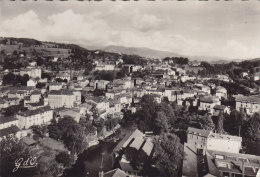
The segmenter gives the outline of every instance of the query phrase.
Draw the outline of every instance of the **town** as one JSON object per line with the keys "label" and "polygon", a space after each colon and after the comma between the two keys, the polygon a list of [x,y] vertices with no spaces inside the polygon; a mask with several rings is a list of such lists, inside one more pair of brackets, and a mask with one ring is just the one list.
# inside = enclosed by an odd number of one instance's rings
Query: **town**
{"label": "town", "polygon": [[[65,44],[53,42],[42,42],[34,39],[1,37],[0,42],[1,47],[0,62],[0,141],[1,146],[0,159],[1,165],[0,176],[78,176],[120,177],[163,176],[204,177],[209,176],[220,177],[251,177],[260,176],[260,59],[249,60],[217,64],[196,60],[190,60],[184,57],[147,58],[136,55],[130,55],[99,50],[88,50],[73,44]],[[16,158],[36,157],[37,166],[30,168],[20,168],[13,172]],[[84,160],[94,155],[100,159],[92,163],[91,168],[78,170],[80,165],[84,165]],[[99,154],[94,152],[98,148],[103,148],[109,144],[110,150]]]}

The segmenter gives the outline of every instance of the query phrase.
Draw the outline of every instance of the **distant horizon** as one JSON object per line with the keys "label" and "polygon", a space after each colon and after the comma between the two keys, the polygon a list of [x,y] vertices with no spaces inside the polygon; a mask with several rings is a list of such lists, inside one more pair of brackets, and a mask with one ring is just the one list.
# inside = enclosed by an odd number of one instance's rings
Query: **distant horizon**
{"label": "distant horizon", "polygon": [[[50,42],[64,44],[70,44],[77,45],[88,50],[104,50],[104,48],[112,46],[119,47],[128,48],[145,49],[161,52],[173,53],[173,55],[168,57],[174,57],[174,54],[179,55],[181,55],[181,57],[186,57],[190,59],[193,58],[193,60],[205,61],[206,60],[205,57],[213,58],[216,59],[220,59],[217,61],[222,61],[231,62],[247,60],[258,59],[260,58],[260,55],[259,57],[245,58],[232,58],[217,56],[196,56],[188,55],[180,53],[173,51],[160,50],[146,47],[138,47],[122,46],[116,45],[98,46],[92,46],[70,42],[66,41],[67,42],[62,41],[46,40],[40,40],[36,38],[29,37],[25,37],[7,36],[0,36],[2,38],[18,38],[31,39],[36,40],[42,42]],[[194,59],[194,57],[203,57],[203,59]],[[190,57],[192,58],[189,58]]]}

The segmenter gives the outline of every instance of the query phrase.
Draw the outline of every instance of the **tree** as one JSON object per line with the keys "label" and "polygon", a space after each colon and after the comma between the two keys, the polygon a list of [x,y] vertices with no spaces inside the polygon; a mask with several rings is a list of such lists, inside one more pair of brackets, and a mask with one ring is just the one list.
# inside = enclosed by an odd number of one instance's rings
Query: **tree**
{"label": "tree", "polygon": [[105,95],[104,91],[103,91],[99,89],[95,89],[93,92],[93,96],[99,97],[100,96],[104,96]]}
{"label": "tree", "polygon": [[4,85],[13,84],[15,83],[15,75],[14,74],[10,72],[11,73],[7,73],[9,74],[3,76],[3,83]]}
{"label": "tree", "polygon": [[212,118],[206,115],[202,116],[200,115],[196,117],[198,118],[197,119],[200,127],[199,128],[207,130],[213,130],[215,129],[215,125],[212,120]]}
{"label": "tree", "polygon": [[58,126],[58,124],[55,118],[54,117],[51,121],[51,125],[50,123],[47,127],[48,129],[49,137],[50,137],[56,140],[60,140],[62,135],[62,133]]}
{"label": "tree", "polygon": [[72,163],[73,165],[75,160],[76,159],[72,158],[72,156],[65,151],[63,151],[56,155],[55,160],[59,163],[60,163],[65,167],[71,167]]}
{"label": "tree", "polygon": [[164,133],[159,136],[157,136],[154,140],[154,154],[152,160],[157,169],[159,170],[162,176],[179,176],[180,174],[181,167],[183,158],[183,146],[180,142],[180,140],[175,134],[165,133]]}
{"label": "tree", "polygon": [[110,131],[114,129],[118,124],[119,120],[117,118],[113,118],[109,117],[108,118],[105,123],[107,130],[108,131]]}
{"label": "tree", "polygon": [[27,81],[29,80],[29,75],[28,74],[24,74],[21,78],[20,83],[25,86],[27,85]]}
{"label": "tree", "polygon": [[215,125],[211,118],[212,117],[207,116],[209,115],[200,116],[202,115],[197,115],[197,119],[199,127],[197,128],[208,130],[213,130],[215,129]]}
{"label": "tree", "polygon": [[13,171],[16,166],[15,167],[15,162],[18,158],[19,162],[20,160],[24,161],[28,159],[30,157],[34,156],[34,155],[30,153],[29,149],[25,146],[14,136],[9,136],[5,138],[0,142],[0,176],[9,176],[7,177],[16,176],[27,176],[32,175],[36,173],[35,168],[25,169],[17,169],[17,171],[13,172]]}
{"label": "tree", "polygon": [[49,80],[51,80],[51,75],[48,73],[42,72],[42,76],[41,74],[42,79],[47,78]]}
{"label": "tree", "polygon": [[243,144],[244,144],[246,148],[246,152],[251,154],[260,155],[260,128],[259,130],[260,124],[260,117],[259,113],[255,113],[243,126],[242,131]]}
{"label": "tree", "polygon": [[85,131],[84,127],[77,123],[73,118],[69,117],[63,117],[65,118],[59,120],[57,123],[54,121],[48,126],[49,134],[50,137],[55,139],[58,140],[62,140],[65,145],[72,153],[77,155],[87,148],[88,144],[86,141]]}
{"label": "tree", "polygon": [[169,127],[168,118],[163,112],[157,112],[157,114],[155,120],[155,125],[154,132],[155,134],[159,134],[163,132],[168,132]]}
{"label": "tree", "polygon": [[48,128],[47,130],[47,126],[43,125],[41,126],[37,125],[33,125],[35,126],[31,126],[31,128],[35,138],[37,139],[40,138],[44,138],[42,137],[46,136]]}

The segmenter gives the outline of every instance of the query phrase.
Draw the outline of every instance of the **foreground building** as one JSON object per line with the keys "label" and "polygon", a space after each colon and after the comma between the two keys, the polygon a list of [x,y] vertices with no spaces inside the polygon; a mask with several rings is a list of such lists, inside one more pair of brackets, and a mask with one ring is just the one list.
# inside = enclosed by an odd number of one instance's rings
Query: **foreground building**
{"label": "foreground building", "polygon": [[242,143],[242,139],[241,137],[228,135],[223,134],[215,133],[211,130],[205,130],[189,127],[188,129],[187,140],[187,144],[191,147],[197,151],[198,149],[204,151],[205,154],[205,150],[212,150],[223,151],[233,153],[239,153],[240,150],[242,146],[241,143]]}
{"label": "foreground building", "polygon": [[27,129],[34,125],[39,125],[46,124],[50,123],[50,122],[53,118],[53,110],[48,106],[34,110],[30,110],[25,112],[21,112],[16,115],[16,117],[18,120],[19,124],[18,124],[21,129]]}
{"label": "foreground building", "polygon": [[209,130],[203,130],[189,127],[188,130],[187,141],[184,145],[184,155],[182,173],[182,177],[253,177],[260,176],[259,168],[260,170],[260,156],[251,155],[245,154],[240,154],[239,151],[241,148],[242,139],[241,137],[226,135],[215,133]]}
{"label": "foreground building", "polygon": [[185,142],[184,149],[184,156],[182,172],[182,177],[260,177],[260,156],[251,155],[247,154],[232,153],[220,151],[207,150],[205,155],[198,154],[195,150],[186,143]]}
{"label": "foreground building", "polygon": [[128,133],[118,144],[114,149],[113,152],[113,161],[114,163],[119,162],[119,165],[122,170],[129,174],[134,175],[138,174],[142,169],[143,165],[149,163],[149,160],[152,154],[153,146],[152,139],[148,137],[145,136],[142,132],[137,129],[132,132]]}

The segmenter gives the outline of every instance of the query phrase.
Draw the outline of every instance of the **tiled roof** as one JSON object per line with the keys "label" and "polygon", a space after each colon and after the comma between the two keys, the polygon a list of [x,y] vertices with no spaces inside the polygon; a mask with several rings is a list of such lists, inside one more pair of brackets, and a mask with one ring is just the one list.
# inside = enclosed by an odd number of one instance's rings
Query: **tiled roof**
{"label": "tiled roof", "polygon": [[37,142],[31,138],[27,137],[23,137],[25,138],[22,138],[22,140],[25,144],[29,146],[34,144]]}
{"label": "tiled roof", "polygon": [[260,99],[259,94],[257,98],[257,96],[246,96],[240,95],[236,95],[234,96],[236,101],[239,102],[254,103],[260,104]]}
{"label": "tiled roof", "polygon": [[196,134],[204,137],[208,137],[212,131],[210,130],[196,129],[198,128],[189,127],[188,129],[188,133],[191,134]]}
{"label": "tiled roof", "polygon": [[26,103],[29,105],[34,106],[32,107],[43,106],[44,104],[44,102],[40,102],[36,103]]}
{"label": "tiled roof", "polygon": [[49,93],[49,95],[73,95],[73,92],[69,90],[51,90]]}
{"label": "tiled roof", "polygon": [[125,172],[118,168],[113,170],[112,170],[105,173],[104,173],[103,177],[128,177],[129,175],[125,173]]}
{"label": "tiled roof", "polygon": [[18,119],[12,116],[8,116],[10,117],[0,117],[0,124],[1,124],[14,121],[18,120]]}
{"label": "tiled roof", "polygon": [[208,150],[206,154],[208,159],[211,163],[209,167],[209,173],[211,174],[216,173],[216,168],[218,171],[222,171],[229,172],[239,174],[241,175],[243,170],[243,163],[244,165],[244,175],[247,176],[256,176],[257,170],[252,170],[255,169],[259,169],[260,165],[260,156],[251,155],[249,154],[231,153],[227,152],[215,151]]}
{"label": "tiled roof", "polygon": [[21,116],[28,117],[34,115],[40,114],[48,111],[53,110],[48,106],[44,107],[34,110],[30,110],[25,112],[21,112],[17,114]]}
{"label": "tiled roof", "polygon": [[143,137],[144,135],[142,132],[137,129],[133,131],[128,133],[118,144],[114,149],[113,152],[117,152],[120,151],[121,148],[125,148],[130,142],[133,138],[139,137]]}
{"label": "tiled roof", "polygon": [[216,133],[211,132],[210,136],[208,136],[208,138],[219,139],[224,139],[232,141],[242,142],[242,137],[229,135]]}
{"label": "tiled roof", "polygon": [[0,137],[6,136],[12,134],[16,133],[21,130],[16,126],[13,126],[3,129],[0,130]]}
{"label": "tiled roof", "polygon": [[38,95],[42,93],[38,90],[34,90],[31,94],[32,95]]}
{"label": "tiled roof", "polygon": [[200,100],[201,102],[212,103],[218,102],[218,98],[213,96],[204,96],[200,98]]}
{"label": "tiled roof", "polygon": [[226,106],[222,105],[216,105],[212,108],[218,110],[223,110],[227,107]]}
{"label": "tiled roof", "polygon": [[151,153],[154,145],[153,146],[152,139],[151,138],[147,138],[143,147],[142,146],[142,150],[147,154],[145,155],[150,156]]}

